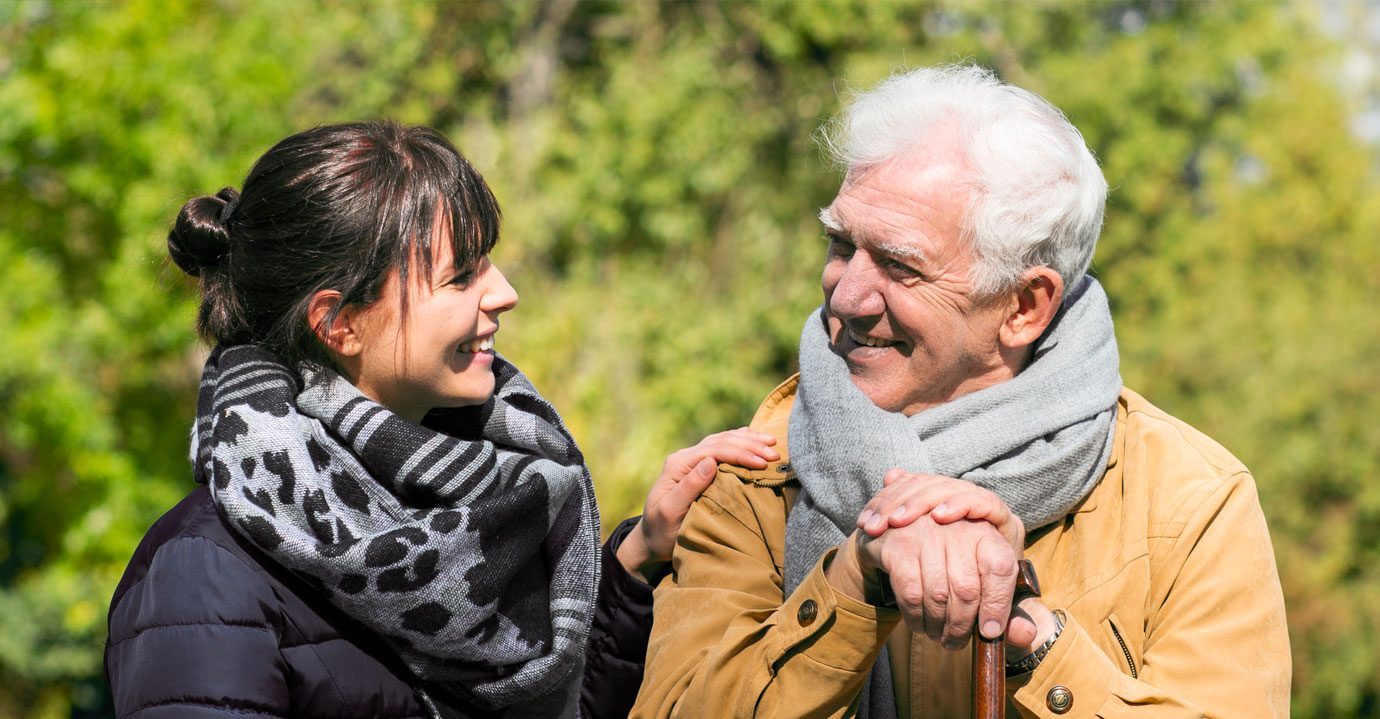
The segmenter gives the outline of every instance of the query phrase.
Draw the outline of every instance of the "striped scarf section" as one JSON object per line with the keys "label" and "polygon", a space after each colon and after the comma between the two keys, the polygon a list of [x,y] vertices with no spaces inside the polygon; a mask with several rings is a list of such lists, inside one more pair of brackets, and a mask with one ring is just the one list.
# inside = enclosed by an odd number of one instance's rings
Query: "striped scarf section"
{"label": "striped scarf section", "polygon": [[581,454],[556,412],[510,362],[495,358],[496,394],[484,405],[430,412],[419,427],[367,398],[335,371],[308,364],[294,372],[260,346],[217,347],[206,360],[191,451],[198,481],[208,484],[219,511],[239,533],[388,645],[445,706],[468,705],[508,717],[575,716],[584,649],[592,619],[598,576],[598,518],[591,481]]}

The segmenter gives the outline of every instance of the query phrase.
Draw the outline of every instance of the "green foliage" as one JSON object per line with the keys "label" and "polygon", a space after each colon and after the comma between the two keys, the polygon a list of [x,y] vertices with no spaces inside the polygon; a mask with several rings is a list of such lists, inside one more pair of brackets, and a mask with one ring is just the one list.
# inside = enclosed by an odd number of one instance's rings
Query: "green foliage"
{"label": "green foliage", "polygon": [[1095,269],[1113,297],[1127,383],[1221,441],[1256,470],[1290,607],[1298,716],[1380,716],[1380,651],[1370,609],[1380,597],[1380,492],[1370,481],[1379,466],[1380,318],[1367,306],[1380,288],[1380,203],[1374,154],[1345,134],[1350,112],[1326,79],[1331,50],[1292,6],[1263,3],[1068,2],[935,4],[865,2],[643,3],[596,2],[387,4],[133,1],[119,4],[22,2],[0,7],[0,377],[0,716],[94,716],[107,712],[100,666],[108,597],[142,531],[190,487],[185,445],[201,357],[191,329],[196,295],[164,258],[164,234],[183,200],[237,183],[257,155],[288,132],[327,121],[384,115],[432,125],[449,134],[490,180],[508,214],[497,257],[523,297],[506,322],[501,350],[521,364],[564,413],[591,461],[606,523],[635,513],[666,452],[749,419],[759,398],[791,371],[800,323],[819,300],[817,280],[823,245],[813,212],[829,202],[839,177],[815,151],[811,135],[853,86],[866,87],[898,66],[971,58],[1050,98],[1083,130],[1114,188]]}

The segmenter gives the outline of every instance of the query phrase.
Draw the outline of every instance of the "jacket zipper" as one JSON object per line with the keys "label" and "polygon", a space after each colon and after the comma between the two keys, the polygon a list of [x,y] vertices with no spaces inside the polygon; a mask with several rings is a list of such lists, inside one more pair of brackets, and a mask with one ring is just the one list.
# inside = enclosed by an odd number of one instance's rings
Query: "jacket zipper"
{"label": "jacket zipper", "polygon": [[1127,661],[1132,679],[1138,679],[1138,672],[1131,653],[1125,641],[1114,623],[1109,622],[1108,624],[1111,629],[1114,636],[1121,648]]}

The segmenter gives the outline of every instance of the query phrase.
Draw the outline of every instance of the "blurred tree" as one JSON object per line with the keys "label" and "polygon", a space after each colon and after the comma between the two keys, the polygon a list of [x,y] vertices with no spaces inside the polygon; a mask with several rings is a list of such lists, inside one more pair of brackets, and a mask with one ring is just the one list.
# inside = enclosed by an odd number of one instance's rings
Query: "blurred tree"
{"label": "blurred tree", "polygon": [[499,348],[520,363],[564,413],[588,454],[608,523],[635,512],[665,453],[712,431],[746,423],[762,394],[791,371],[800,323],[820,298],[816,285],[823,244],[814,214],[838,186],[810,139],[852,86],[867,87],[896,67],[970,58],[1051,99],[1084,131],[1114,188],[1096,269],[1113,297],[1127,383],[1226,444],[1255,470],[1272,527],[1292,618],[1298,716],[1380,716],[1380,652],[1369,609],[1380,596],[1380,492],[1367,480],[1377,472],[1380,320],[1366,305],[1380,289],[1380,204],[1372,156],[1346,134],[1350,110],[1320,77],[1331,51],[1292,6],[1271,3],[1075,2],[933,4],[864,2],[648,3],[560,0],[521,3],[353,4],[133,0],[122,4],[0,3],[0,336],[0,628],[0,716],[99,716],[109,712],[100,666],[107,598],[143,529],[190,487],[185,445],[201,357],[191,331],[195,293],[164,261],[164,232],[185,198],[237,183],[257,155],[288,132],[325,121],[386,115],[444,130],[488,177],[508,213],[498,259],[523,295]]}

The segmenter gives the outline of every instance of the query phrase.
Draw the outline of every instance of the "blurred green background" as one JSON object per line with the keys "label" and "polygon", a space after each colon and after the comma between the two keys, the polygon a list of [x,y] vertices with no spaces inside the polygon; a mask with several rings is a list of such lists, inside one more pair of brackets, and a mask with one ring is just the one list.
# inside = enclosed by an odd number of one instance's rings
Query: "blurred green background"
{"label": "blurred green background", "polygon": [[185,199],[238,183],[254,159],[283,135],[322,122],[386,115],[445,131],[491,182],[507,214],[496,258],[522,294],[522,306],[506,320],[501,350],[520,364],[567,417],[593,468],[606,526],[636,511],[666,452],[749,419],[760,397],[792,369],[800,322],[820,298],[817,279],[824,248],[813,213],[831,200],[840,175],[824,163],[811,136],[853,87],[867,87],[898,66],[971,59],[1052,100],[1083,130],[1114,188],[1095,268],[1112,297],[1127,384],[1219,440],[1254,469],[1269,517],[1290,613],[1297,717],[1380,717],[1380,394],[1380,161],[1375,50],[1380,47],[1380,9],[1360,2],[985,2],[470,2],[150,2],[0,2],[0,717],[94,717],[110,713],[100,662],[109,596],[143,530],[191,487],[186,445],[203,351],[193,336],[195,288],[165,262],[165,232]]}

